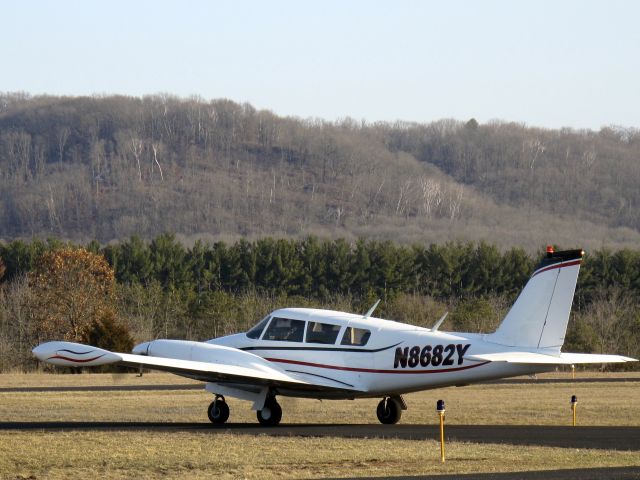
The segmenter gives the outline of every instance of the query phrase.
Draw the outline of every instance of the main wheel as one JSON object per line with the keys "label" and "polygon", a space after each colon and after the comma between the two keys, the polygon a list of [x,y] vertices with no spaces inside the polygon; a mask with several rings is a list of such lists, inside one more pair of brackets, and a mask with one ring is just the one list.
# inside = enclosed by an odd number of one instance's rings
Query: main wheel
{"label": "main wheel", "polygon": [[229,417],[230,411],[229,407],[223,397],[219,397],[210,404],[207,411],[210,421],[215,424],[223,424],[227,421]]}
{"label": "main wheel", "polygon": [[386,424],[396,424],[400,420],[402,412],[402,408],[400,402],[393,398],[386,398],[381,400],[377,407],[376,413],[378,418],[381,423]]}
{"label": "main wheel", "polygon": [[281,420],[282,416],[282,410],[280,406],[277,402],[275,398],[270,398],[266,401],[262,410],[257,411],[257,418],[260,424],[264,426],[274,426],[279,424]]}

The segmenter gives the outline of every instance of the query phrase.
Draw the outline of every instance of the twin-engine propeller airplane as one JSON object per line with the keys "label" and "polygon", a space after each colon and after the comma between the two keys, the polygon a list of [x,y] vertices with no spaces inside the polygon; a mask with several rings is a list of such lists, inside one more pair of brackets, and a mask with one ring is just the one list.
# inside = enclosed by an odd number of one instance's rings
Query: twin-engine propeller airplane
{"label": "twin-engine propeller airplane", "polygon": [[325,399],[352,399],[370,397],[383,397],[377,408],[377,418],[384,424],[397,423],[406,407],[402,394],[441,387],[466,385],[471,383],[553,370],[558,365],[636,361],[631,358],[614,355],[561,353],[583,252],[579,250],[555,252],[549,247],[546,254],[497,330],[489,335],[438,331],[447,314],[430,329],[371,317],[376,305],[364,315],[317,309],[287,308],[274,311],[247,332],[213,339],[205,343],[179,340],[156,340],[136,345],[132,354],[112,352],[75,343],[56,341],[41,344],[32,351],[40,361],[62,366],[95,366],[113,364],[166,371],[205,382],[205,389],[216,397],[207,410],[209,418],[214,424],[224,424],[230,415],[225,396],[252,401],[260,424],[278,425],[283,412],[276,399],[276,395]]}

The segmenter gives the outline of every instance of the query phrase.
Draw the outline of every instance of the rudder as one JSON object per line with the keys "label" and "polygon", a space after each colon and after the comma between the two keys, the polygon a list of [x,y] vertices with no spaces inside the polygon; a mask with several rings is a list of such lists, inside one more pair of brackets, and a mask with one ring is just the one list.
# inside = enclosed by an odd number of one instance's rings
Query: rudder
{"label": "rudder", "polygon": [[506,316],[496,331],[486,337],[487,341],[509,346],[540,350],[550,353],[559,353],[564,341],[581,261],[584,252],[580,250],[572,250],[557,252],[548,247],[547,254],[529,280]]}

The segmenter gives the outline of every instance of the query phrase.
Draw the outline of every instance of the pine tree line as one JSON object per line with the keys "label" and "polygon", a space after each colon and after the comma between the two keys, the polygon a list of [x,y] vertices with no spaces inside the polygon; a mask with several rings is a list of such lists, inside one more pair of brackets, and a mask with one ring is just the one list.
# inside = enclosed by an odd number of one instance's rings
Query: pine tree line
{"label": "pine tree line", "polygon": [[[190,290],[197,294],[209,291],[222,291],[236,294],[252,291],[273,295],[297,295],[321,300],[331,295],[374,295],[385,297],[400,293],[427,295],[440,300],[491,295],[504,295],[511,299],[518,293],[544,253],[532,256],[519,247],[501,251],[495,245],[467,242],[404,246],[389,241],[359,240],[355,242],[320,239],[311,236],[301,240],[265,238],[254,241],[240,240],[234,243],[218,242],[211,244],[198,241],[191,247],[186,247],[172,234],[162,234],[147,243],[135,235],[128,240],[103,246],[94,241],[85,246],[89,251],[102,254],[113,268],[118,284],[139,284],[145,286],[157,281],[163,289]],[[619,291],[634,298],[640,297],[640,251],[624,249],[613,252],[606,248],[585,254],[577,289],[578,308],[585,307],[604,292]],[[9,281],[30,271],[36,259],[46,251],[60,247],[64,244],[56,239],[26,241],[18,240],[0,244],[0,256],[4,265],[4,281]]]}

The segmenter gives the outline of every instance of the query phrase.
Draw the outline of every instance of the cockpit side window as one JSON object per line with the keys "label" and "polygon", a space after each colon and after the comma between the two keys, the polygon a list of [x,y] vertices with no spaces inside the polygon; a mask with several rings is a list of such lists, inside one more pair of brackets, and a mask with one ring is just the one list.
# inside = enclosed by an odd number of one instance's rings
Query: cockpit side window
{"label": "cockpit side window", "polygon": [[305,326],[305,321],[276,317],[274,317],[265,332],[263,340],[271,340],[282,341],[299,342],[303,341]]}
{"label": "cockpit side window", "polygon": [[370,337],[371,333],[369,330],[351,327],[347,327],[343,336],[341,343],[343,345],[347,345],[362,346],[366,345]]}
{"label": "cockpit side window", "polygon": [[310,343],[333,344],[335,343],[341,327],[340,325],[327,324],[316,322],[309,322],[306,338],[306,342]]}
{"label": "cockpit side window", "polygon": [[268,315],[264,318],[257,324],[249,330],[246,334],[247,337],[253,339],[259,339],[261,334],[268,322],[270,318],[270,316]]}

